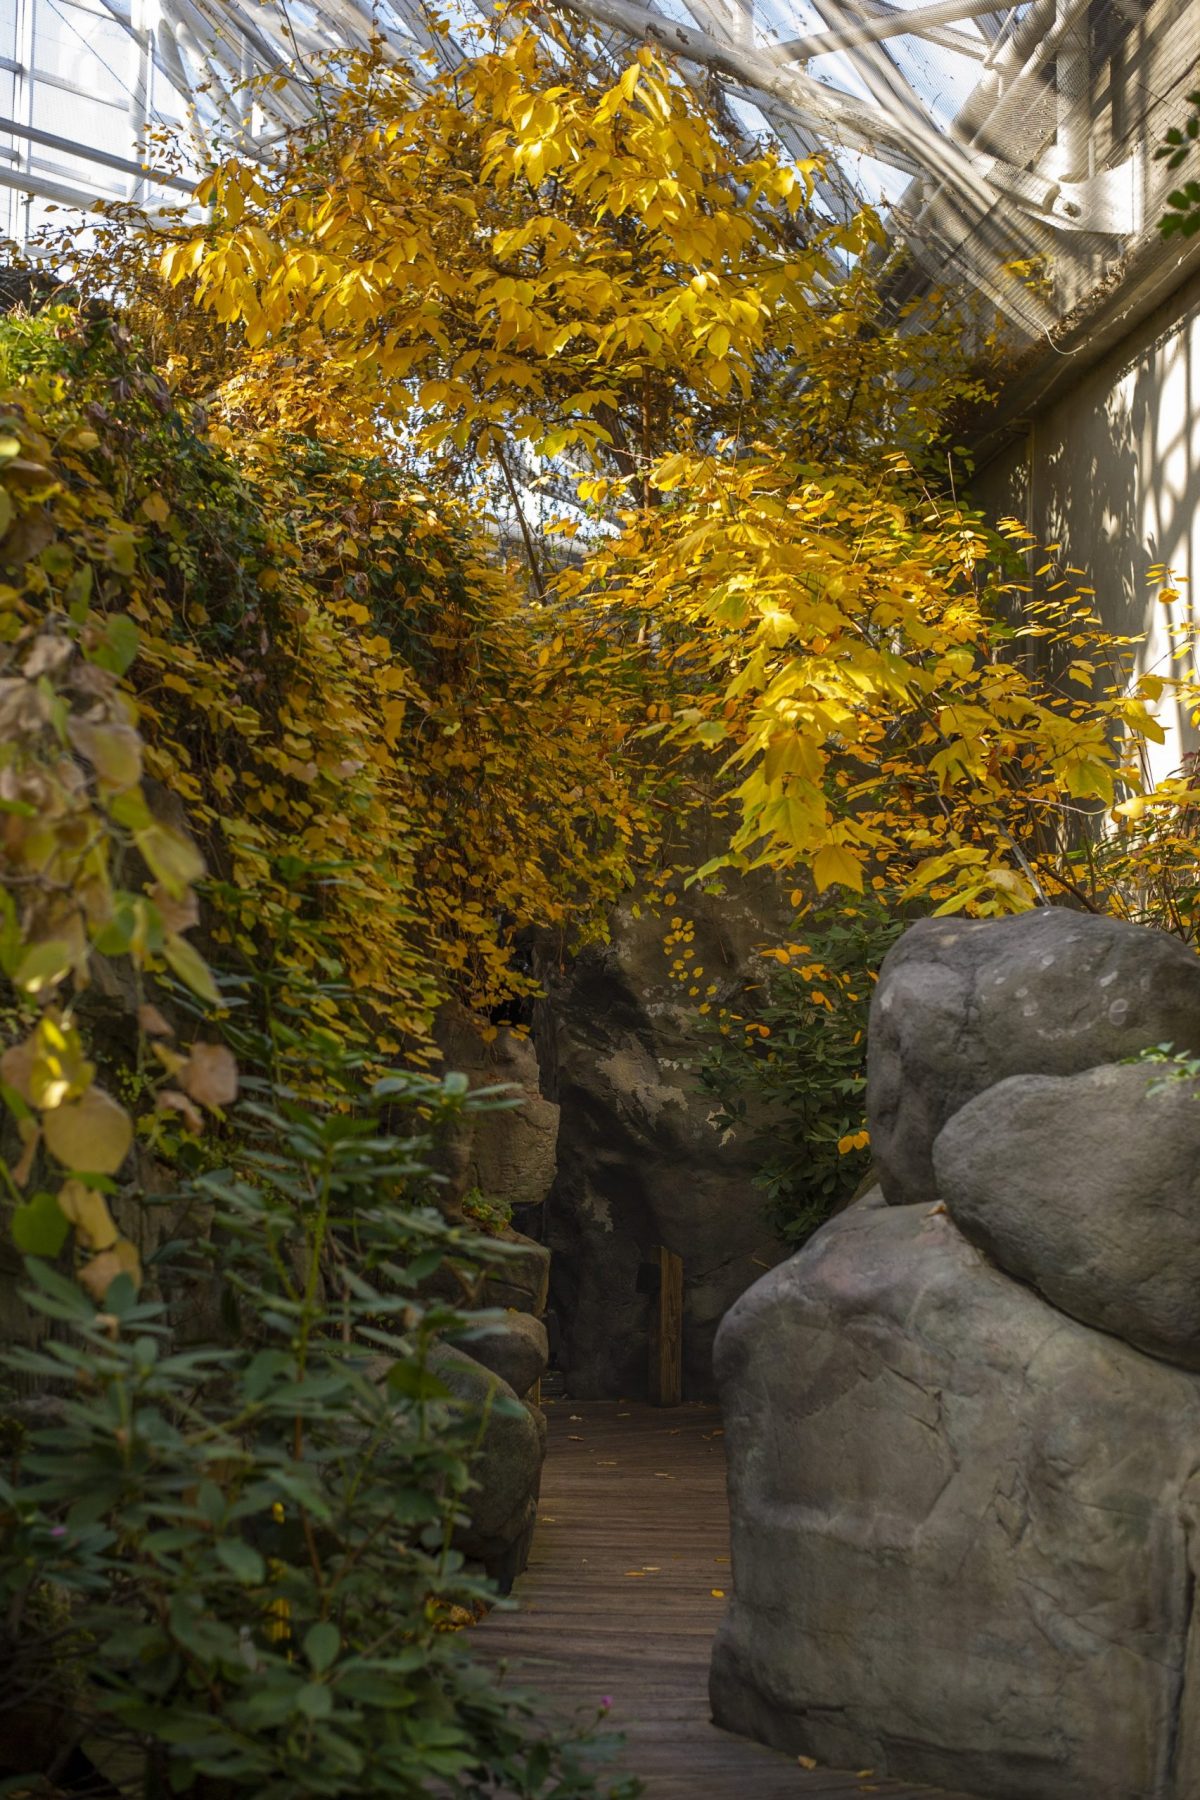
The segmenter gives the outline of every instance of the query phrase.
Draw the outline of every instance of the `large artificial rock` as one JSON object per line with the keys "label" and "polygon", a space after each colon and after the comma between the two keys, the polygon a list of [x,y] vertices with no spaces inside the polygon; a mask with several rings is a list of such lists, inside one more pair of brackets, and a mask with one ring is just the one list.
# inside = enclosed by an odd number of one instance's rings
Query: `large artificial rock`
{"label": "large artificial rock", "polygon": [[801,1252],[750,1289],[723,1323],[716,1350],[729,1451],[734,1595],[715,1648],[710,1692],[717,1723],[822,1761],[1014,1800],[1193,1800],[1200,1791],[1200,1635],[1192,1615],[1200,1542],[1200,1381],[1067,1317],[993,1267],[939,1206],[887,1206],[878,1193],[829,1223]]}
{"label": "large artificial rock", "polygon": [[[545,1235],[553,1252],[552,1305],[563,1332],[559,1352],[570,1392],[581,1398],[645,1395],[655,1304],[650,1268],[660,1245],[682,1257],[684,1266],[683,1375],[686,1399],[712,1395],[711,1346],[721,1317],[735,1298],[782,1254],[752,1179],[762,1163],[755,1141],[758,1120],[733,1130],[720,1127],[716,1100],[702,1089],[697,1072],[705,1050],[696,1005],[712,986],[711,1007],[732,1006],[770,973],[756,947],[785,933],[793,912],[786,898],[768,877],[728,874],[721,888],[692,887],[662,913],[645,894],[630,896],[611,916],[609,942],[588,946],[562,968],[546,959],[540,970],[548,996],[538,1015],[537,1034],[546,1087],[561,1105],[557,1178],[547,1206]],[[679,860],[698,867],[728,841],[728,823],[697,811],[694,837]],[[674,924],[692,932],[686,942],[666,943]],[[688,963],[688,981],[671,979],[674,959]]]}
{"label": "large artificial rock", "polygon": [[555,1177],[559,1108],[542,1094],[537,1053],[531,1041],[509,1029],[499,1030],[486,1042],[483,1023],[460,1006],[446,1006],[437,1020],[436,1037],[447,1069],[466,1075],[473,1089],[507,1086],[515,1103],[467,1113],[442,1147],[449,1210],[457,1211],[465,1197],[477,1192],[483,1200],[519,1211],[541,1207]]}
{"label": "large artificial rock", "polygon": [[875,1163],[887,1199],[898,1204],[919,1203],[933,1192],[932,1146],[943,1126],[970,1098],[1009,1076],[1028,1073],[1068,1076],[1167,1042],[1180,1052],[1200,1050],[1200,957],[1164,932],[1058,908],[1044,908],[1000,921],[924,920],[909,929],[885,959],[873,997],[869,1037],[868,1117]]}
{"label": "large artificial rock", "polygon": [[1200,1371],[1200,1083],[1179,1077],[1175,1064],[1103,1066],[1072,1077],[1018,1076],[999,1083],[965,1105],[947,1124],[933,1145],[937,1191],[964,1234],[1011,1274],[1029,1282],[1061,1310],[1157,1356]]}
{"label": "large artificial rock", "polygon": [[533,1528],[546,1442],[545,1419],[536,1408],[521,1404],[510,1386],[464,1351],[442,1343],[430,1352],[429,1367],[460,1401],[485,1418],[479,1445],[471,1460],[471,1474],[475,1487],[465,1506],[470,1520],[455,1534],[455,1545],[467,1556],[482,1562],[505,1586],[524,1567]]}
{"label": "large artificial rock", "polygon": [[501,1317],[477,1329],[460,1343],[460,1347],[476,1361],[506,1382],[516,1395],[524,1397],[545,1372],[549,1357],[547,1329],[538,1317],[522,1312],[507,1312]]}
{"label": "large artificial rock", "polygon": [[494,1241],[505,1248],[503,1260],[493,1264],[482,1285],[480,1304],[489,1307],[511,1308],[540,1317],[546,1307],[549,1291],[551,1252],[545,1245],[510,1228],[496,1233]]}

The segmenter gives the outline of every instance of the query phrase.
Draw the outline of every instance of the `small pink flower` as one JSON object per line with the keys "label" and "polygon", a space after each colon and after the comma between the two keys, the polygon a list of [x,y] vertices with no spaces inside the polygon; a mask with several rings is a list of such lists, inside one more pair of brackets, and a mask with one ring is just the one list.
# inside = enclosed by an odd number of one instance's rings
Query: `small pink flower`
{"label": "small pink flower", "polygon": [[611,1696],[603,1696],[600,1700],[599,1705],[601,1713],[606,1713],[612,1708],[613,1700]]}

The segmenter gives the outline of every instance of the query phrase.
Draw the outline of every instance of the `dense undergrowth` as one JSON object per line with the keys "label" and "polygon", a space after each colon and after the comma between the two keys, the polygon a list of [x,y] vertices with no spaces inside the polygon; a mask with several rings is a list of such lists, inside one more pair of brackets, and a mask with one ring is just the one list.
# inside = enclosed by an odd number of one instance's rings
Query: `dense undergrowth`
{"label": "dense undergrowth", "polygon": [[524,926],[582,932],[626,871],[629,804],[617,806],[593,751],[586,789],[572,769],[597,714],[584,657],[567,683],[552,636],[515,625],[513,592],[450,507],[439,513],[383,464],[293,437],[244,442],[237,458],[169,388],[109,309],[54,307],[0,321],[0,815],[5,833],[0,948],[7,1047],[0,1059],[11,1230],[26,1259],[25,1309],[6,1303],[26,1346],[6,1355],[5,1472],[0,1488],[1,1758],[14,1793],[233,1796],[593,1793],[596,1744],[541,1729],[527,1700],[474,1669],[456,1629],[496,1597],[453,1548],[482,1421],[428,1370],[429,1346],[462,1330],[497,1247],[437,1210],[436,1137],[472,1100],[461,1077],[424,1075],[438,1006],[502,1007],[531,986],[515,952]]}

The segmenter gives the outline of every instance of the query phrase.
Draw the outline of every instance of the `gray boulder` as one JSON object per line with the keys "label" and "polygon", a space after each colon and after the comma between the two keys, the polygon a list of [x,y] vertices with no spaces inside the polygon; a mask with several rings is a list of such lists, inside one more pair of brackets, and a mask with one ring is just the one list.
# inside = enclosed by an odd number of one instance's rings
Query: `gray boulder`
{"label": "gray boulder", "polygon": [[507,1383],[462,1351],[442,1343],[431,1350],[428,1367],[443,1381],[457,1400],[465,1402],[483,1421],[479,1444],[470,1464],[475,1488],[465,1505],[470,1520],[455,1533],[455,1544],[465,1555],[483,1562],[489,1571],[508,1581],[524,1566],[533,1526],[546,1443],[545,1420],[536,1409],[522,1404]]}
{"label": "gray boulder", "polygon": [[729,1450],[734,1595],[714,1648],[710,1693],[717,1723],[821,1762],[1017,1800],[1193,1800],[1200,1791],[1200,1634],[1191,1603],[1200,1561],[1200,1380],[1067,1318],[995,1268],[965,1239],[941,1206],[890,1207],[876,1194],[832,1221],[795,1257],[759,1281],[732,1310],[717,1339],[717,1360]]}
{"label": "gray boulder", "polygon": [[495,1234],[495,1242],[507,1247],[503,1261],[492,1266],[482,1285],[479,1304],[490,1307],[510,1308],[539,1316],[545,1311],[549,1291],[551,1252],[546,1246],[508,1227]]}
{"label": "gray boulder", "polygon": [[544,1373],[549,1359],[549,1346],[546,1328],[539,1319],[528,1313],[508,1312],[498,1319],[478,1329],[460,1345],[475,1361],[501,1378],[519,1396],[525,1396]]}
{"label": "gray boulder", "polygon": [[452,1216],[459,1217],[463,1198],[475,1191],[487,1201],[518,1209],[541,1207],[555,1178],[559,1107],[542,1095],[537,1053],[531,1041],[506,1028],[485,1042],[485,1022],[457,1004],[447,1004],[438,1016],[434,1031],[446,1068],[466,1075],[472,1089],[506,1087],[505,1103],[463,1115],[441,1144],[441,1172],[447,1180],[441,1203]]}
{"label": "gray boulder", "polygon": [[867,1112],[875,1161],[887,1200],[897,1204],[917,1204],[933,1193],[932,1145],[946,1121],[973,1096],[1007,1077],[1027,1073],[1068,1076],[1166,1042],[1182,1052],[1200,1050],[1200,957],[1165,932],[1059,908],[1044,908],[1000,921],[924,920],[913,926],[885,958],[872,1003],[869,1039]]}
{"label": "gray boulder", "polygon": [[1072,1077],[1017,1076],[988,1089],[954,1115],[933,1145],[937,1191],[961,1230],[1009,1273],[1029,1282],[1061,1310],[1167,1360],[1200,1371],[1200,1083],[1171,1078],[1175,1065],[1103,1066]]}

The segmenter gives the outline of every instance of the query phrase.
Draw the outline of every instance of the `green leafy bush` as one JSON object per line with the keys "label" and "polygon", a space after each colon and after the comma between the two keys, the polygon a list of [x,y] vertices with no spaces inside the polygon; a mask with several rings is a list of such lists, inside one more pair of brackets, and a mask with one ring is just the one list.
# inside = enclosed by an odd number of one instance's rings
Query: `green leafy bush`
{"label": "green leafy bush", "polygon": [[768,1216],[786,1243],[799,1245],[861,1184],[871,1161],[863,1115],[867,1020],[871,987],[880,962],[904,926],[881,909],[861,900],[854,907],[818,909],[797,921],[797,941],[774,953],[772,974],[738,1011],[722,1010],[707,1031],[708,1046],[699,1071],[702,1084],[719,1099],[718,1128],[752,1131],[760,1160],[757,1180],[764,1192]]}
{"label": "green leafy bush", "polygon": [[427,1363],[431,1345],[465,1327],[465,1314],[441,1296],[504,1256],[504,1247],[450,1224],[428,1203],[430,1133],[456,1111],[476,1104],[461,1081],[401,1073],[376,1081],[367,1107],[317,1109],[260,1080],[238,1111],[239,1145],[229,1165],[194,1177],[193,1196],[212,1210],[206,1234],[168,1247],[156,1273],[170,1292],[206,1291],[226,1321],[220,1342],[178,1343],[161,1302],[140,1298],[128,1276],[112,1281],[100,1309],[77,1284],[45,1261],[27,1259],[28,1301],[52,1334],[35,1348],[9,1351],[5,1366],[43,1391],[14,1442],[0,1490],[0,1590],[5,1703],[20,1724],[29,1793],[59,1792],[52,1773],[83,1757],[94,1791],[153,1800],[183,1793],[204,1800],[445,1794],[593,1795],[597,1744],[538,1729],[528,1700],[470,1662],[466,1633],[452,1629],[495,1599],[451,1543],[470,1491],[469,1456],[483,1422],[455,1401]]}
{"label": "green leafy bush", "polygon": [[[1167,196],[1168,210],[1159,221],[1159,230],[1164,239],[1177,235],[1187,239],[1200,231],[1200,180],[1189,179]],[[1182,166],[1189,156],[1194,156],[1200,139],[1200,89],[1188,94],[1187,99],[1192,109],[1182,126],[1168,131],[1165,141],[1155,151],[1155,160],[1164,160],[1169,171],[1173,171]]]}

